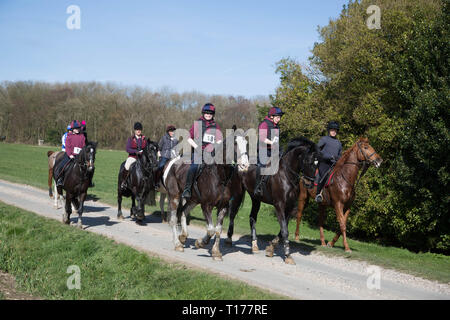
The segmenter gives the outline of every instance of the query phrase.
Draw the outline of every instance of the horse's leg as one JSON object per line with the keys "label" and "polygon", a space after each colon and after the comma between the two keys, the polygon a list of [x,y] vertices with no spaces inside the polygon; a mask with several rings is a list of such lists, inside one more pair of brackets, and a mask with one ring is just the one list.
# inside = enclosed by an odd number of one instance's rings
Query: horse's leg
{"label": "horse's leg", "polygon": [[336,232],[335,236],[329,245],[331,247],[333,247],[339,238],[342,233],[344,247],[346,252],[351,252],[351,251],[348,245],[346,237],[346,223],[348,215],[350,211],[350,209],[348,209],[343,215],[343,205],[339,203],[335,208],[337,219],[339,223],[340,227],[340,231]]}
{"label": "horse's leg", "polygon": [[52,186],[53,178],[53,168],[49,168],[48,173],[48,183],[49,197],[52,198],[53,198]]}
{"label": "horse's leg", "polygon": [[70,224],[70,214],[72,213],[72,209],[71,202],[72,202],[69,194],[66,194],[65,213],[64,211],[62,222],[66,224]]}
{"label": "horse's leg", "polygon": [[214,260],[222,261],[222,255],[220,251],[220,238],[222,230],[223,221],[226,213],[228,209],[227,207],[221,209],[219,213],[217,218],[217,222],[215,230],[215,242],[212,249],[212,256]]}
{"label": "horse's leg", "polygon": [[78,211],[77,209],[78,216],[77,227],[81,229],[82,229],[83,225],[82,224],[82,216],[84,209],[84,202],[86,198],[87,194],[88,193],[82,193],[80,196],[80,198],[78,206]]}
{"label": "horse's leg", "polygon": [[178,235],[177,220],[177,211],[179,203],[179,199],[174,197],[172,200],[169,196],[169,207],[170,211],[169,216],[169,225],[172,229],[174,246],[176,251],[184,252],[184,249],[183,245],[180,241]]}
{"label": "horse's leg", "polygon": [[195,244],[196,248],[202,248],[209,243],[210,239],[214,235],[215,231],[212,220],[212,210],[213,208],[209,205],[202,205],[202,209],[206,222],[207,233],[206,233],[205,237],[196,240]]}
{"label": "horse's leg", "polygon": [[123,214],[121,209],[122,199],[122,193],[120,189],[120,186],[118,189],[118,194],[117,198],[118,202],[118,209],[117,218],[121,220],[123,220],[124,219]]}
{"label": "horse's leg", "polygon": [[[308,195],[303,186],[300,186],[300,191],[298,201],[298,207],[296,217],[296,223],[295,240],[299,242],[299,229],[301,222],[302,218],[302,214],[306,204],[306,202],[308,199]],[[302,182],[299,183],[302,184]]]}
{"label": "horse's leg", "polygon": [[182,244],[184,245],[188,237],[187,224],[187,217],[192,209],[197,205],[195,204],[191,204],[193,205],[189,205],[181,214],[180,220],[181,226],[181,234],[179,235],[179,239]]}
{"label": "horse's leg", "polygon": [[135,201],[136,202],[135,196],[134,193],[135,195],[134,191],[131,196],[132,200],[132,205],[130,211],[130,217],[131,219],[134,215],[135,216],[136,205]]}
{"label": "horse's leg", "polygon": [[165,213],[164,210],[165,200],[166,196],[165,193],[161,192],[160,195],[160,207],[162,220],[163,222],[167,222],[167,218]]}
{"label": "horse's leg", "polygon": [[259,212],[261,201],[256,199],[252,198],[252,207],[249,220],[250,224],[251,233],[252,239],[252,252],[256,254],[259,250],[257,242],[256,225],[258,212]]}
{"label": "horse's leg", "polygon": [[325,242],[323,226],[324,224],[326,210],[326,206],[322,205],[319,205],[318,223],[320,235],[321,246],[325,247],[326,246],[327,246]]}
{"label": "horse's leg", "polygon": [[243,199],[244,193],[238,195],[236,195],[232,198],[230,206],[228,210],[229,210],[229,226],[227,234],[227,238],[225,241],[225,245],[231,247],[232,245],[232,236],[234,232],[234,220],[237,213],[241,204]]}
{"label": "horse's leg", "polygon": [[137,214],[135,215],[136,217],[137,223],[142,223],[145,219],[145,198],[146,198],[145,194],[139,194],[136,196],[137,204]]}
{"label": "horse's leg", "polygon": [[58,200],[60,199],[60,195],[58,191],[56,185],[56,181],[54,184],[54,206],[57,210],[58,208]]}

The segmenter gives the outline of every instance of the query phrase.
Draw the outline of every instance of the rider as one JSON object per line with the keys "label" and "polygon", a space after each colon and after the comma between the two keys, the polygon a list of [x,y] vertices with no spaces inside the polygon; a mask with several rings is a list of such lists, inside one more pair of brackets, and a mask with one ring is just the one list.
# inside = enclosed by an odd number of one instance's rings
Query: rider
{"label": "rider", "polygon": [[342,150],[342,145],[340,141],[336,137],[339,130],[339,126],[338,122],[334,121],[330,121],[327,126],[328,136],[325,136],[320,139],[318,145],[320,151],[322,155],[321,160],[319,164],[319,174],[316,178],[315,184],[317,185],[316,196],[315,201],[319,203],[323,201],[323,197],[321,193],[324,183],[322,180],[324,177],[331,169],[341,156]]}
{"label": "rider", "polygon": [[67,126],[67,130],[62,137],[62,151],[65,151],[66,145],[66,139],[68,134],[72,132],[72,130],[70,124]]}
{"label": "rider", "polygon": [[64,185],[64,174],[65,168],[69,161],[75,158],[79,154],[81,150],[85,145],[85,138],[81,133],[80,135],[81,125],[77,120],[72,121],[70,126],[73,131],[67,135],[65,146],[65,153],[63,157],[58,166],[58,174],[56,175],[57,179],[57,187]]}
{"label": "rider", "polygon": [[126,146],[126,150],[129,155],[125,163],[125,166],[122,175],[123,179],[121,185],[121,189],[126,189],[127,187],[126,181],[128,177],[130,167],[133,163],[137,161],[137,157],[142,155],[143,150],[146,146],[146,141],[145,136],[142,135],[142,130],[143,128],[141,122],[136,122],[134,125],[134,135],[128,138]]}
{"label": "rider", "polygon": [[[270,159],[272,152],[272,148],[279,147],[279,143],[280,129],[278,125],[284,113],[279,107],[273,107],[269,109],[268,115],[264,119],[259,125],[258,130],[258,162],[256,172],[256,185],[254,193],[257,196],[262,196],[263,192],[263,186],[268,177],[267,175],[261,176],[261,167],[267,166],[267,162],[265,163],[262,162],[260,156],[261,148],[262,150],[267,149],[267,158]],[[276,130],[274,132],[274,138],[272,135],[272,130]]]}
{"label": "rider", "polygon": [[[215,107],[212,103],[206,103],[202,108],[202,116],[194,123],[190,129],[190,137],[187,142],[193,147],[194,151],[191,156],[191,164],[187,175],[185,187],[182,196],[184,198],[191,198],[191,189],[196,172],[198,168],[199,164],[194,163],[194,152],[200,153],[201,152],[207,152],[214,156],[214,144],[218,144],[222,143],[222,134],[220,130],[220,126],[214,121]],[[201,140],[202,144],[200,148],[194,140],[200,139],[200,125],[203,135]]]}
{"label": "rider", "polygon": [[160,140],[158,145],[159,149],[158,153],[159,161],[158,169],[155,174],[155,190],[159,189],[159,181],[161,177],[162,172],[165,165],[169,160],[176,157],[176,153],[175,148],[179,141],[174,136],[176,128],[174,125],[168,125],[166,128],[166,133]]}

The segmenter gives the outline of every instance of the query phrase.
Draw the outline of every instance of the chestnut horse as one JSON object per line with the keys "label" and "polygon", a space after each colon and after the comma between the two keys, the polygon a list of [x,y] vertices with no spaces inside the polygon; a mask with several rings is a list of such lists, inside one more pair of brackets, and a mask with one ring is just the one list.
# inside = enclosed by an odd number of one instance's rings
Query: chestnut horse
{"label": "chestnut horse", "polygon": [[[381,164],[383,160],[369,143],[368,138],[360,138],[352,147],[345,151],[336,164],[330,175],[332,174],[331,181],[329,185],[323,188],[323,200],[319,205],[319,216],[318,223],[320,231],[321,246],[325,246],[323,229],[326,207],[330,207],[334,208],[340,227],[340,231],[338,231],[332,241],[327,244],[332,248],[342,233],[344,246],[346,252],[351,252],[347,242],[346,231],[346,225],[351,205],[355,197],[355,191],[357,183],[364,174],[370,164],[378,168]],[[307,202],[310,197],[314,199],[316,194],[316,188],[311,182],[300,180],[300,193],[298,199],[297,224],[296,226],[295,239],[299,240],[299,227],[301,220],[303,211]],[[358,171],[362,168],[364,169],[357,181]]]}

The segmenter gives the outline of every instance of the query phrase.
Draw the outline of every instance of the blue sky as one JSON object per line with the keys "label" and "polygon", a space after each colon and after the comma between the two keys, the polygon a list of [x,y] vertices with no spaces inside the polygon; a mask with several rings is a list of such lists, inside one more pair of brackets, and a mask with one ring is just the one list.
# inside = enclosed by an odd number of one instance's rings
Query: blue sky
{"label": "blue sky", "polygon": [[[114,82],[120,85],[137,85],[156,90],[166,86],[178,92],[194,90],[208,94],[220,94],[241,95],[248,97],[272,94],[280,81],[275,72],[275,63],[284,57],[289,56],[306,63],[315,42],[319,41],[317,26],[327,25],[330,18],[336,18],[347,0],[293,1],[265,1],[261,0],[221,1],[191,0],[187,1],[59,0],[0,0],[0,37],[2,44],[0,51],[0,81],[35,80],[51,82],[88,81]],[[69,5],[78,5],[81,10],[81,30],[69,30],[65,24],[70,15],[65,11]]]}

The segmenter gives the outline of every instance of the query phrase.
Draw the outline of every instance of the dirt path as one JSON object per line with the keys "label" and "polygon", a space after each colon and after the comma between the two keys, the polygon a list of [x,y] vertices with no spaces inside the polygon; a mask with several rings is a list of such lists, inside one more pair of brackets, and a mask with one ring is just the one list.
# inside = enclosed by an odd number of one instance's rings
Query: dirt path
{"label": "dirt path", "polygon": [[[161,222],[160,217],[151,214],[146,217],[146,225],[141,226],[128,219],[121,221],[116,219],[117,208],[97,202],[86,201],[83,222],[85,230],[101,234],[138,249],[171,261],[177,261],[198,269],[202,269],[231,278],[237,279],[262,288],[297,299],[450,299],[450,286],[430,281],[395,271],[371,266],[365,262],[349,260],[337,257],[328,257],[318,253],[294,252],[292,255],[297,265],[286,265],[277,252],[273,258],[266,257],[263,249],[257,254],[252,254],[249,239],[235,236],[232,248],[226,248],[222,239],[221,248],[223,256],[223,262],[212,261],[210,252],[212,244],[203,249],[195,249],[195,239],[205,236],[205,229],[192,225],[188,226],[189,234],[184,253],[177,252],[173,250],[172,236],[169,226]],[[61,221],[63,209],[56,210],[46,191],[27,186],[0,180],[0,200],[4,202],[36,213],[43,216]],[[76,213],[72,218],[72,223],[77,221]],[[259,243],[260,248],[264,248],[263,244]]]}

